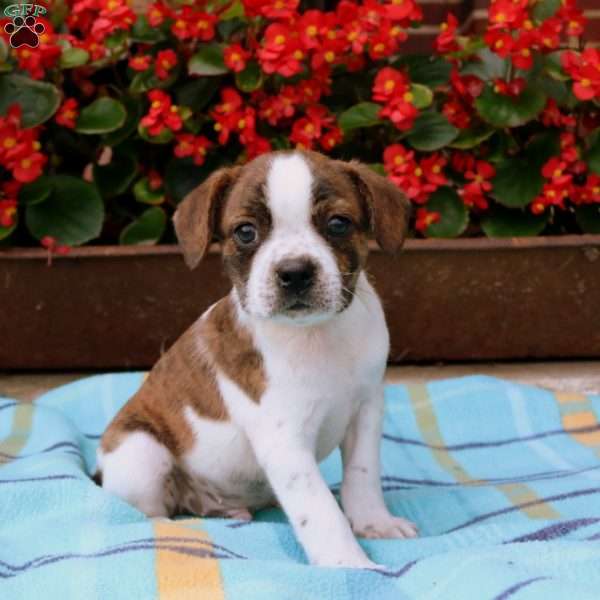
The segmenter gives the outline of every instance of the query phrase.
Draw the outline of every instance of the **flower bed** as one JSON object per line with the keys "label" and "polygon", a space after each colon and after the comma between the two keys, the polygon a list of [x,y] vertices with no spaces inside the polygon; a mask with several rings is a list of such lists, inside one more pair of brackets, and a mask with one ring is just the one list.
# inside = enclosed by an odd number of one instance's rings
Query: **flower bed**
{"label": "flower bed", "polygon": [[50,4],[45,15],[35,16],[40,45],[13,47],[20,23],[14,14],[2,21],[4,37],[0,44],[0,223],[1,244],[21,246],[40,243],[51,252],[68,252],[68,247],[89,242],[131,244],[173,241],[168,219],[175,205],[214,168],[247,160],[272,149],[309,147],[343,159],[358,158],[390,177],[415,203],[414,236],[445,237],[485,235],[495,237],[600,231],[600,50],[584,47],[585,19],[572,0],[494,0],[490,6],[488,27],[482,36],[460,36],[456,19],[450,13],[436,41],[436,56],[402,54],[408,28],[418,26],[422,13],[414,0],[362,1],[343,0],[330,10],[319,10],[297,0],[220,0],[205,3],[155,2],[136,15],[124,0],[72,0]]}

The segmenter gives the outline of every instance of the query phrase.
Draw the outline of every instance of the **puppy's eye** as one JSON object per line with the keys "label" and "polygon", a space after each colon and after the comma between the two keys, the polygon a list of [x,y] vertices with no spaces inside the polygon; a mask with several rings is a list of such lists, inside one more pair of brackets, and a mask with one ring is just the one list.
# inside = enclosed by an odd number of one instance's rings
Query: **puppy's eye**
{"label": "puppy's eye", "polygon": [[349,234],[352,228],[352,222],[349,218],[342,216],[337,215],[330,218],[327,223],[327,234],[332,237],[343,237]]}
{"label": "puppy's eye", "polygon": [[245,223],[238,226],[234,231],[234,237],[240,244],[245,245],[249,245],[255,242],[258,237],[258,233],[256,227],[250,223]]}

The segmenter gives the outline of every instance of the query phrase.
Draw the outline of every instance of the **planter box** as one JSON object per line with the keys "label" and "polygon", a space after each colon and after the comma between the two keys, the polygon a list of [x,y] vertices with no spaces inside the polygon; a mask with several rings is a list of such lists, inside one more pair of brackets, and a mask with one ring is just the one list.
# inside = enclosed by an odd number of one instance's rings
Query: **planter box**
{"label": "planter box", "polygon": [[[382,297],[392,337],[391,362],[413,362],[533,359],[600,358],[600,236],[566,236],[562,237],[501,240],[474,239],[409,241],[400,257],[394,260],[374,249],[368,268]],[[166,348],[213,302],[226,293],[230,285],[221,272],[220,257],[215,249],[194,273],[187,270],[176,247],[91,247],[76,249],[67,257],[56,257],[49,268],[43,249],[11,249],[0,252],[0,369],[116,369],[149,367]]]}

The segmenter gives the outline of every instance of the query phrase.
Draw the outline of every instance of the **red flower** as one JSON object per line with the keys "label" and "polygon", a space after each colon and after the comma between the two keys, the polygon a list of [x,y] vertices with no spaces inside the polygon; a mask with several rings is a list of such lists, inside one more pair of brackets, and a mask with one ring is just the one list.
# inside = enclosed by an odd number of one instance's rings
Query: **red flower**
{"label": "red flower", "polygon": [[511,59],[514,66],[519,69],[526,70],[531,69],[533,65],[533,50],[537,39],[535,34],[523,31],[515,41],[511,51]]}
{"label": "red flower", "polygon": [[390,4],[384,4],[385,14],[391,21],[400,23],[407,27],[412,22],[417,22],[422,20],[422,12],[418,5],[412,0],[391,0]]}
{"label": "red flower", "polygon": [[162,187],[163,183],[163,180],[159,172],[153,169],[149,170],[147,175],[149,188],[154,191],[155,191]]}
{"label": "red flower", "polygon": [[488,162],[481,160],[477,160],[472,170],[467,170],[464,175],[467,180],[471,182],[464,187],[465,193],[469,196],[483,196],[485,192],[489,192],[492,188],[492,183],[488,180],[495,176],[496,171],[493,165]]}
{"label": "red flower", "polygon": [[337,126],[330,128],[328,132],[323,135],[319,141],[322,148],[326,151],[331,150],[343,140],[343,134],[341,129]]}
{"label": "red flower", "polygon": [[249,140],[248,140],[245,146],[246,151],[248,159],[250,160],[260,155],[271,151],[271,145],[268,139],[256,135]]}
{"label": "red flower", "polygon": [[563,115],[554,99],[550,98],[548,100],[545,108],[541,115],[541,120],[542,124],[548,127],[552,126],[557,127],[571,128],[576,126],[576,118],[572,115]]}
{"label": "red flower", "polygon": [[246,67],[248,59],[251,57],[251,53],[246,50],[239,44],[235,43],[236,44],[231,44],[224,49],[224,63],[232,71],[237,73],[243,71]]}
{"label": "red flower", "polygon": [[93,21],[91,29],[91,36],[96,40],[101,41],[118,30],[129,30],[136,20],[136,17],[132,10],[127,6],[124,0],[108,0],[104,7]]}
{"label": "red flower", "polygon": [[489,206],[487,198],[478,190],[471,187],[468,185],[458,191],[459,195],[462,199],[464,204],[469,207],[478,209],[479,210],[486,210]]}
{"label": "red flower", "polygon": [[402,72],[390,67],[385,67],[379,71],[375,79],[372,92],[373,98],[376,101],[385,103],[393,99],[399,95],[403,95],[409,91],[409,81],[407,76]]}
{"label": "red flower", "polygon": [[213,39],[215,35],[215,26],[218,19],[217,15],[195,10],[188,6],[183,6],[180,12],[175,15],[174,20],[171,26],[171,31],[178,39],[182,40],[193,39],[203,41],[209,41]]}
{"label": "red flower", "polygon": [[590,100],[596,97],[600,98],[600,50],[593,48],[588,48],[580,54],[572,51],[565,51],[561,56],[562,68],[574,79],[573,88],[573,92],[576,97],[581,100]]}
{"label": "red flower", "polygon": [[263,38],[263,45],[258,49],[257,54],[262,70],[268,74],[277,73],[286,77],[290,77],[300,72],[302,68],[301,62],[306,56],[300,45],[297,33],[285,25],[277,23],[273,23],[266,28]]}
{"label": "red flower", "polygon": [[543,22],[537,32],[537,36],[540,44],[546,51],[556,49],[560,44],[560,35],[562,28],[560,20],[553,18],[549,18]]}
{"label": "red flower", "polygon": [[58,124],[71,129],[75,128],[78,115],[78,104],[77,100],[73,98],[69,98],[63,102],[57,111],[54,118]]}
{"label": "red flower", "polygon": [[470,125],[471,119],[471,113],[465,108],[461,102],[456,99],[451,99],[443,105],[442,110],[443,113],[451,124],[460,129],[466,129]]}
{"label": "red flower", "polygon": [[290,141],[294,142],[298,147],[309,149],[313,147],[315,142],[322,136],[324,127],[335,127],[333,118],[325,107],[320,105],[314,105],[308,107],[306,111],[306,116],[295,121],[292,127],[292,131],[290,137]]}
{"label": "red flower", "polygon": [[509,56],[513,50],[514,44],[513,37],[508,33],[497,29],[487,30],[484,36],[484,41],[490,49],[504,59]]}
{"label": "red flower", "polygon": [[21,109],[19,105],[15,104],[9,107],[5,116],[0,116],[0,165],[10,172],[15,180],[22,183],[31,182],[41,175],[44,166],[48,158],[40,152],[40,144],[37,140],[37,129],[20,129]]}
{"label": "red flower", "polygon": [[299,0],[242,0],[245,12],[248,17],[253,17],[262,16],[274,20],[283,20],[288,19],[294,16],[299,4]]}
{"label": "red flower", "polygon": [[204,136],[195,136],[191,134],[181,134],[177,136],[177,144],[174,149],[174,154],[178,157],[183,157],[192,156],[194,164],[201,165],[204,163],[207,151],[213,144]]}
{"label": "red flower", "polygon": [[521,95],[525,88],[527,84],[525,78],[518,77],[507,83],[504,79],[496,79],[493,81],[494,85],[494,91],[499,94],[504,95],[515,98]]}
{"label": "red flower", "polygon": [[567,23],[565,33],[569,36],[582,36],[587,20],[582,11],[576,7],[567,2],[563,2],[556,14],[556,17]]}
{"label": "red flower", "polygon": [[242,118],[242,98],[234,88],[226,87],[221,90],[221,103],[216,105],[214,109],[211,113],[211,117],[216,121],[214,128],[219,134],[219,142],[222,146],[227,143],[231,132],[236,130],[238,121]]}
{"label": "red flower", "polygon": [[419,208],[416,213],[415,229],[423,234],[427,228],[432,224],[438,222],[441,218],[441,214],[436,211],[429,211],[425,208]]}
{"label": "red flower", "polygon": [[147,70],[150,66],[152,58],[150,55],[139,54],[131,57],[128,62],[128,66],[132,69],[139,72]]}
{"label": "red flower", "polygon": [[324,13],[318,10],[308,10],[301,15],[297,23],[297,28],[299,32],[302,45],[305,50],[317,49],[321,43],[320,37],[321,31],[324,27],[325,23]]}
{"label": "red flower", "polygon": [[165,80],[170,76],[170,72],[177,64],[177,54],[171,49],[158,51],[155,61],[155,73],[160,80]]}
{"label": "red flower", "polygon": [[420,160],[420,167],[422,168],[425,178],[432,184],[438,187],[447,183],[447,179],[443,170],[448,161],[439,153],[434,153]]}
{"label": "red flower", "polygon": [[13,199],[0,199],[0,227],[7,228],[11,227],[15,224],[16,220],[17,210],[17,200]]}
{"label": "red flower", "polygon": [[39,142],[34,142],[33,146],[25,156],[17,158],[14,163],[11,170],[14,178],[18,181],[25,183],[31,182],[38,178],[41,175],[43,168],[47,161],[47,157],[40,152],[30,151],[35,148],[39,148]]}
{"label": "red flower", "polygon": [[148,7],[146,14],[148,22],[152,27],[157,27],[163,24],[166,19],[172,17],[172,12],[170,8],[161,2],[155,2]]}
{"label": "red flower", "polygon": [[460,48],[456,39],[456,34],[458,27],[458,20],[452,13],[448,13],[446,22],[442,23],[440,27],[441,32],[437,37],[435,41],[435,48],[437,52],[442,54],[456,52]]}
{"label": "red flower", "polygon": [[542,169],[542,174],[546,179],[550,179],[553,184],[561,186],[568,185],[572,179],[572,175],[566,172],[568,167],[566,162],[559,157],[553,157],[545,163]]}
{"label": "red flower", "polygon": [[158,136],[166,129],[176,132],[180,130],[183,125],[183,121],[179,112],[179,107],[172,105],[170,96],[162,90],[155,89],[148,92],[148,97],[151,102],[148,114],[143,117],[140,122],[142,126],[146,128],[150,136]]}

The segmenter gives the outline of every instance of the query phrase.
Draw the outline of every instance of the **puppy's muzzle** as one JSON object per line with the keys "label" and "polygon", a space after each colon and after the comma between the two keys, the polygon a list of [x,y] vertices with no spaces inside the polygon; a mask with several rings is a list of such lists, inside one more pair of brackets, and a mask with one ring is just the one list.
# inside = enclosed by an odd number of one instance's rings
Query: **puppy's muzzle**
{"label": "puppy's muzzle", "polygon": [[276,280],[281,294],[289,308],[306,308],[307,306],[306,298],[313,287],[315,282],[317,269],[315,264],[311,260],[304,258],[295,258],[291,259],[285,259],[278,264],[275,271]]}

